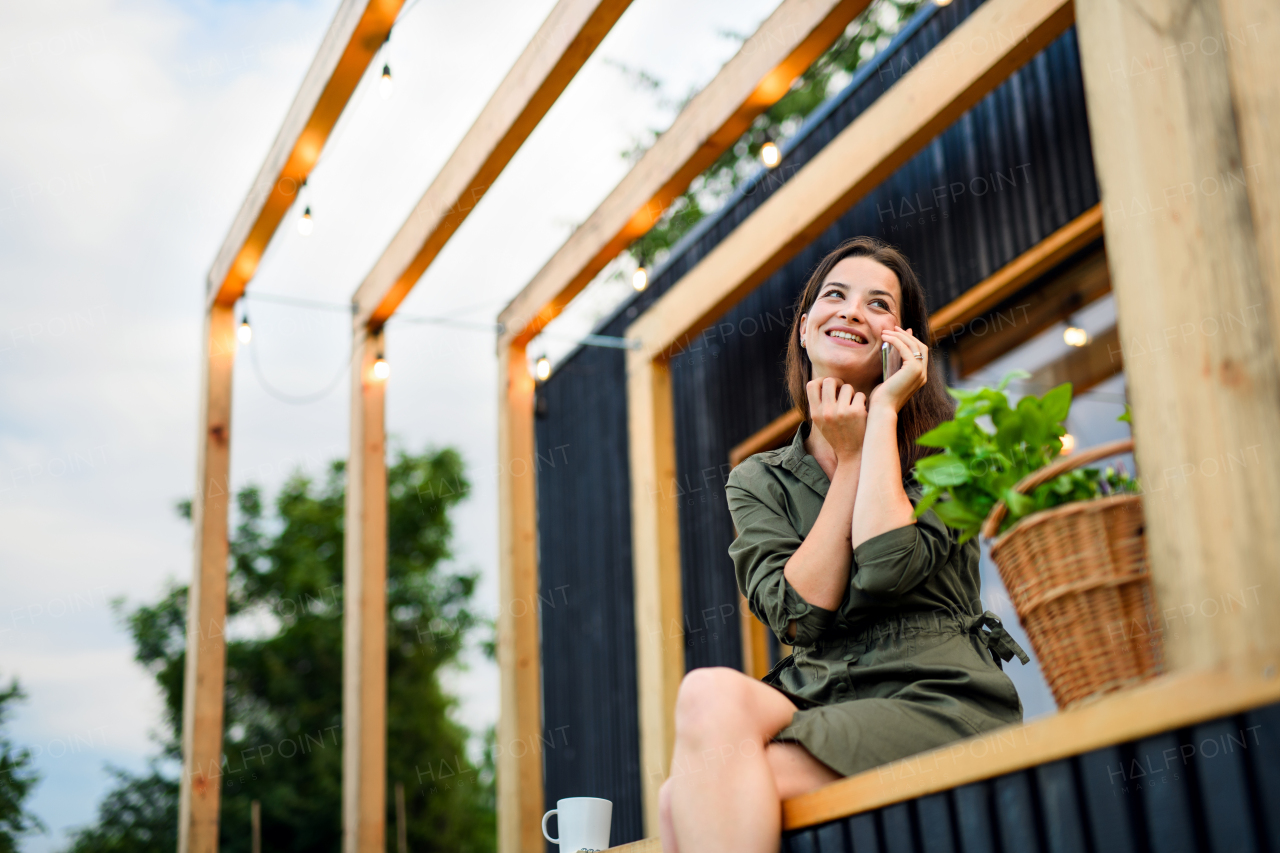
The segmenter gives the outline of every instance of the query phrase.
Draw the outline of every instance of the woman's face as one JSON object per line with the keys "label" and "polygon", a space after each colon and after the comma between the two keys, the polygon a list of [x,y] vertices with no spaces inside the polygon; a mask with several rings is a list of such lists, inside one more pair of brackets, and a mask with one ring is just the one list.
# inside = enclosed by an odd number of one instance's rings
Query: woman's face
{"label": "woman's face", "polygon": [[801,338],[813,367],[813,378],[835,377],[867,392],[882,378],[880,348],[882,331],[900,324],[901,300],[900,284],[894,272],[878,262],[865,257],[847,257],[838,262],[824,280],[815,301],[801,321]]}

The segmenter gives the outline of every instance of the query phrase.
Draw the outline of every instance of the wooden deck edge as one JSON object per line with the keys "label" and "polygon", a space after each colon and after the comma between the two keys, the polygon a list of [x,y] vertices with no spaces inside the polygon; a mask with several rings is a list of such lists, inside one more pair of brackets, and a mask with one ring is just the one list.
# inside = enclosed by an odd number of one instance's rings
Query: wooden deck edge
{"label": "wooden deck edge", "polygon": [[[1164,676],[1149,683],[1028,724],[1007,727],[853,776],[783,803],[783,831],[793,831],[1121,743],[1194,725],[1280,701],[1280,659],[1268,657],[1235,668]],[[661,853],[661,840],[652,838],[609,849],[629,853]]]}
{"label": "wooden deck edge", "polygon": [[1145,685],[1027,724],[1007,727],[856,775],[783,803],[783,829],[787,831],[811,826],[1113,745],[1234,714],[1280,700],[1280,678],[1274,657],[1245,668],[1203,671],[1161,677]]}
{"label": "wooden deck edge", "polygon": [[647,838],[642,840],[607,849],[613,853],[661,853],[662,849],[660,838]]}

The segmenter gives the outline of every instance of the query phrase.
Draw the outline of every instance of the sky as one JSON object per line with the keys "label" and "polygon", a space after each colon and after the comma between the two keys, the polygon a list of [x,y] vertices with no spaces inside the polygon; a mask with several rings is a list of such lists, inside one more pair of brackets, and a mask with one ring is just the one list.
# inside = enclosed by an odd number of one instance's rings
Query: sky
{"label": "sky", "polygon": [[[190,579],[191,531],[172,506],[194,491],[202,300],[208,268],[276,133],[338,4],[336,0],[67,0],[0,5],[0,602],[0,679],[18,678],[28,695],[8,729],[14,740],[32,747],[42,779],[31,803],[50,831],[23,841],[26,853],[61,850],[68,829],[91,822],[114,765],[139,771],[158,750],[153,735],[161,723],[159,690],[137,663],[113,600],[132,606],[158,598],[168,583]],[[481,572],[480,604],[497,613],[496,364],[491,321],[627,172],[621,152],[674,117],[671,102],[704,85],[737,48],[729,33],[750,33],[776,4],[770,0],[640,0],[629,9],[419,283],[401,310],[408,316],[450,318],[449,326],[396,320],[388,326],[388,428],[394,444],[411,450],[452,445],[463,454],[475,486],[455,515],[455,565]],[[304,238],[292,210],[264,257],[245,304],[255,331],[250,354],[237,359],[232,424],[232,488],[258,483],[271,496],[294,471],[314,473],[346,453],[348,322],[343,313],[254,299],[253,293],[345,304],[552,6],[551,0],[414,0],[332,134],[299,202],[313,208],[314,232]],[[477,731],[497,720],[497,668],[475,653],[449,683],[462,700],[459,717]],[[631,84],[626,68],[643,68],[664,82],[662,98]],[[374,79],[383,61],[393,68],[394,93],[384,101]]]}

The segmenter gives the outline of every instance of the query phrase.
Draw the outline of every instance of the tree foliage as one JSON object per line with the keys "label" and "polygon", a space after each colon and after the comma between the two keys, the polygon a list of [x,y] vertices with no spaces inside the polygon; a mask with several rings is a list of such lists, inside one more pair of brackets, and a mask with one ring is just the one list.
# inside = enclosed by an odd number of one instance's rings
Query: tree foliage
{"label": "tree foliage", "polygon": [[[796,132],[805,118],[844,85],[858,66],[882,49],[905,20],[918,10],[923,0],[875,0],[853,21],[831,47],[798,78],[787,93],[754,121],[750,128],[705,171],[691,183],[689,190],[676,198],[650,230],[630,246],[629,251],[640,267],[662,262],[671,247],[698,222],[727,199],[737,187],[759,170],[759,153],[765,142],[782,142]],[[677,102],[663,96],[661,80],[649,72],[623,68],[637,87],[653,91],[664,104],[681,108],[692,96]],[[635,162],[660,136],[660,131],[651,129],[646,138],[636,142],[623,156]]]}
{"label": "tree foliage", "polygon": [[[334,461],[321,485],[299,474],[289,481],[276,499],[274,519],[267,519],[260,490],[252,486],[236,494],[238,523],[230,547],[225,723],[221,786],[220,848],[231,853],[249,853],[251,800],[260,800],[264,851],[337,851],[341,838],[344,465]],[[466,757],[467,730],[449,718],[456,703],[440,685],[441,669],[458,664],[463,647],[482,624],[470,606],[477,576],[445,570],[451,533],[448,510],[469,492],[459,455],[449,449],[417,455],[400,452],[388,469],[388,669],[387,786],[388,850],[395,848],[394,783],[405,785],[408,845],[413,852],[492,850],[495,837],[492,763],[477,765]],[[155,772],[140,777],[118,772],[118,785],[102,804],[98,823],[75,836],[72,853],[173,850],[178,783]],[[187,589],[174,585],[157,601],[126,614],[139,662],[154,675],[164,695],[166,715],[162,745],[165,758],[179,759]]]}
{"label": "tree foliage", "polygon": [[[24,804],[38,780],[38,775],[31,766],[33,757],[29,749],[17,746],[0,728],[0,853],[15,853],[20,837],[45,829],[36,816],[26,810]],[[7,724],[12,713],[12,705],[26,697],[15,679],[6,690],[0,690],[0,726]]]}

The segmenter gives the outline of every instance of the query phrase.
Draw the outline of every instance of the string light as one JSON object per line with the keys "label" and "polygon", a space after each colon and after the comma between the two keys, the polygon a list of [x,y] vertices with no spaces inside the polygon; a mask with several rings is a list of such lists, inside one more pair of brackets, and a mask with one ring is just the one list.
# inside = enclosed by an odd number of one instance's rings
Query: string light
{"label": "string light", "polygon": [[249,344],[252,338],[252,330],[246,313],[242,317],[242,321],[236,332],[237,338],[241,344]]}
{"label": "string light", "polygon": [[314,225],[309,205],[308,205],[299,219],[297,226],[299,232],[303,237],[308,236],[312,233]]}
{"label": "string light", "polygon": [[382,353],[378,353],[372,368],[372,372],[374,377],[379,380],[385,380],[389,377],[391,370],[389,364]]}
{"label": "string light", "polygon": [[393,90],[393,84],[391,72],[389,64],[384,64],[379,85],[379,92],[382,99],[387,100],[392,96]]}
{"label": "string light", "polygon": [[771,169],[775,167],[780,163],[781,157],[781,152],[777,145],[772,141],[768,141],[760,148],[760,157],[765,166]]}
{"label": "string light", "polygon": [[540,381],[546,381],[549,377],[551,373],[551,364],[549,359],[544,355],[537,359],[535,367],[535,376]]}
{"label": "string light", "polygon": [[646,290],[648,282],[648,275],[647,271],[644,267],[640,267],[633,273],[632,280],[633,287],[637,292]]}
{"label": "string light", "polygon": [[1073,326],[1068,326],[1063,333],[1063,339],[1066,344],[1073,347],[1082,347],[1089,343],[1090,338],[1086,330]]}
{"label": "string light", "polygon": [[1060,451],[1062,455],[1070,454],[1076,447],[1076,439],[1071,433],[1065,433],[1060,439],[1062,447]]}

